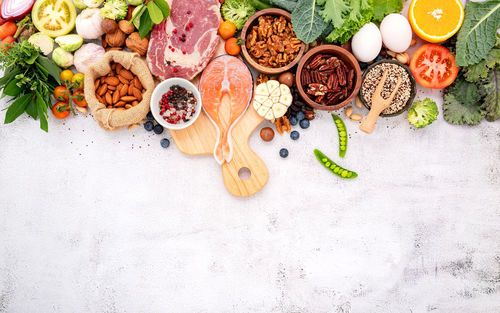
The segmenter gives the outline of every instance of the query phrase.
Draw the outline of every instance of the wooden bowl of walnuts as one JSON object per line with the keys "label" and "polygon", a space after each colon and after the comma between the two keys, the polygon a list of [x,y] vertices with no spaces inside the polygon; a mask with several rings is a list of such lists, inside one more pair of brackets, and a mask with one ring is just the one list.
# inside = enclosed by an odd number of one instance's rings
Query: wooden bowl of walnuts
{"label": "wooden bowl of walnuts", "polygon": [[254,68],[262,73],[270,75],[280,74],[289,70],[298,63],[305,51],[306,45],[297,38],[292,28],[291,17],[290,13],[280,9],[271,8],[259,11],[250,18],[245,24],[241,33],[241,37],[244,42],[241,46],[244,59]]}

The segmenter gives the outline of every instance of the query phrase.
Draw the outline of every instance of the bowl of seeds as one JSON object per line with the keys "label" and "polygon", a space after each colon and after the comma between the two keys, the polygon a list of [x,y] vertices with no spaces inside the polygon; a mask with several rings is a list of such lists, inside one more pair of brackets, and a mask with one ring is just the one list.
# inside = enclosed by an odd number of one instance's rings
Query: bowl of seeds
{"label": "bowl of seeds", "polygon": [[384,71],[388,71],[387,79],[382,90],[382,98],[387,99],[393,91],[399,77],[401,77],[402,81],[398,91],[391,104],[389,107],[382,111],[380,116],[387,117],[399,115],[410,107],[416,95],[416,82],[409,68],[398,61],[392,60],[382,60],[369,66],[364,73],[361,85],[359,97],[361,101],[367,109],[371,108],[372,97],[383,75]]}
{"label": "bowl of seeds", "polygon": [[202,108],[201,96],[197,88],[190,81],[180,78],[170,78],[158,84],[154,90],[151,98],[150,107],[151,112],[157,122],[167,129],[178,130],[186,128],[194,123],[199,116]]}

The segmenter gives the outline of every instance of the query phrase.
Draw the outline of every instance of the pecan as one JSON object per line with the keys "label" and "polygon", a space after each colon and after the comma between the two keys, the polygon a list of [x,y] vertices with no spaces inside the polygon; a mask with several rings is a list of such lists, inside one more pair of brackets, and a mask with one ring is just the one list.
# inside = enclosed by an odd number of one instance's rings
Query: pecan
{"label": "pecan", "polygon": [[345,86],[346,84],[346,74],[342,66],[340,66],[336,68],[336,72],[338,79],[339,83],[341,86]]}
{"label": "pecan", "polygon": [[318,68],[326,62],[324,59],[322,54],[318,54],[313,58],[309,64],[309,68],[313,69],[317,69]]}
{"label": "pecan", "polygon": [[324,94],[328,91],[328,87],[322,84],[316,83],[311,83],[313,84],[309,84],[308,87],[307,93],[315,96],[319,96],[326,95]]}

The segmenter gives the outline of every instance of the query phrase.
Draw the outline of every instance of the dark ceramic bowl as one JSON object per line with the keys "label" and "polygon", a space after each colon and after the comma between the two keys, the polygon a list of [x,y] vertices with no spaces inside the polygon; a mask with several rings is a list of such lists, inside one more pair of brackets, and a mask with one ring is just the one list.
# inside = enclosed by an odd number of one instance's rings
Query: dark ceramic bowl
{"label": "dark ceramic bowl", "polygon": [[[341,109],[343,107],[352,102],[360,90],[362,73],[358,62],[352,54],[342,47],[334,45],[322,45],[312,49],[308,52],[306,54],[299,63],[296,75],[296,84],[300,95],[309,105],[316,109],[329,111]],[[305,91],[302,85],[301,78],[301,74],[304,67],[316,54],[330,54],[335,56],[344,62],[348,66],[354,70],[354,88],[350,95],[342,102],[335,105],[328,106],[317,103],[310,98]]]}
{"label": "dark ceramic bowl", "polygon": [[[403,64],[395,60],[382,60],[372,64],[367,68],[363,74],[363,77],[361,85],[362,87],[366,75],[371,69],[379,64],[384,63],[393,63],[398,65],[404,68],[408,74],[410,79],[411,85],[410,97],[404,107],[398,111],[394,113],[388,114],[379,114],[383,117],[388,117],[400,115],[400,114],[409,109],[416,95],[416,81],[409,68]],[[359,93],[359,97],[364,106],[370,111],[370,106],[366,103],[363,97],[363,89],[361,88]]]}

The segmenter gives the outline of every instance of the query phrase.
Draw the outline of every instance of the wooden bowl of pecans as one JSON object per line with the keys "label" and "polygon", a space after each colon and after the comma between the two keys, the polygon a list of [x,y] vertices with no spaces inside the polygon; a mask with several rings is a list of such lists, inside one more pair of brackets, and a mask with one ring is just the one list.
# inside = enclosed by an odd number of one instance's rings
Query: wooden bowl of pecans
{"label": "wooden bowl of pecans", "polygon": [[291,14],[283,10],[271,8],[262,10],[253,15],[245,24],[241,33],[241,39],[245,42],[241,46],[244,59],[254,68],[259,72],[270,75],[280,74],[289,70],[299,62],[305,51],[306,45],[297,38],[291,24]]}
{"label": "wooden bowl of pecans", "polygon": [[308,104],[316,109],[330,111],[339,109],[350,103],[356,96],[359,92],[361,84],[362,73],[358,62],[352,54],[340,46],[330,45],[323,45],[312,49],[304,56],[299,64],[296,75],[296,82],[298,91],[301,96]]}

